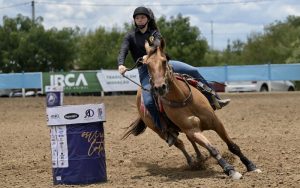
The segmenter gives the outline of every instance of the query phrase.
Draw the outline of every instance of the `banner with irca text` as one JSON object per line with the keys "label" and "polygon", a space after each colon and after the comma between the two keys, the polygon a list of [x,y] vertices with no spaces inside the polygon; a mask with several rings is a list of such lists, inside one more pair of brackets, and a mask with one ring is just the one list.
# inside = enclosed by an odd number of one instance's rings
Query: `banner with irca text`
{"label": "banner with irca text", "polygon": [[49,85],[50,86],[63,86],[64,88],[64,93],[83,93],[94,92],[98,92],[102,91],[102,89],[96,75],[98,71],[84,71],[80,72],[75,71],[77,72],[63,72],[43,73],[43,89],[45,89],[45,86]]}
{"label": "banner with irca text", "polygon": [[[64,72],[43,73],[43,89],[45,89],[45,86],[64,86],[64,93],[80,93],[99,92],[103,91],[106,92],[129,91],[137,91],[138,87],[135,83],[125,78],[116,70],[102,70],[98,71],[94,71]],[[139,78],[138,70],[134,68],[134,70],[126,72],[125,75],[130,79],[137,83],[140,83]]]}

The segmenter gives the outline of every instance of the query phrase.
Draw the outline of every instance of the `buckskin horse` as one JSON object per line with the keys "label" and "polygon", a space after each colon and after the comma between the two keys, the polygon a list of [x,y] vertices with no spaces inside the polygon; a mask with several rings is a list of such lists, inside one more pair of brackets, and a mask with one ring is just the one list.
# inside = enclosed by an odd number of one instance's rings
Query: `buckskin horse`
{"label": "buckskin horse", "polygon": [[[215,158],[226,174],[233,179],[239,179],[243,176],[233,168],[234,167],[225,160],[218,151],[203,134],[203,131],[208,130],[214,130],[227,145],[229,150],[229,151],[238,156],[247,169],[248,172],[261,172],[252,161],[249,160],[241,151],[238,145],[234,143],[227,133],[223,124],[217,116],[207,99],[199,90],[191,86],[185,81],[176,79],[171,67],[168,62],[164,49],[164,43],[162,39],[161,45],[154,49],[150,47],[148,41],[145,44],[147,55],[143,57],[143,64],[147,65],[151,86],[169,120],[177,126],[180,132],[184,133],[192,144],[197,154],[197,160],[201,157],[200,151],[198,149],[196,143],[208,150],[211,156]],[[128,130],[124,135],[123,138],[127,138],[131,133],[136,136],[140,134],[145,130],[146,126],[150,128],[157,133],[160,137],[164,139],[164,135],[155,126],[150,115],[146,113],[141,106],[141,89],[139,89],[137,93],[136,102],[139,113],[138,119],[132,123]],[[189,165],[193,162],[191,158],[185,149],[183,142],[178,137],[174,145],[181,150],[186,158]]]}

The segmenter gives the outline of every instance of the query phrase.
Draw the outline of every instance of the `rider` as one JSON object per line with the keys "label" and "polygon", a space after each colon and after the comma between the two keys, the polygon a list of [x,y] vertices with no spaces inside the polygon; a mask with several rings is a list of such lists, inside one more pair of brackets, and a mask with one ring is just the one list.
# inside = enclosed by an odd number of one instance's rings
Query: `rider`
{"label": "rider", "polygon": [[[149,41],[152,47],[156,47],[160,45],[160,40],[162,37],[159,31],[154,18],[153,12],[149,9],[145,7],[137,7],[134,11],[133,15],[134,23],[136,28],[128,33],[126,35],[121,46],[120,51],[118,57],[118,70],[120,74],[124,74],[127,69],[124,65],[124,63],[129,50],[135,62],[141,57],[146,56],[145,41]],[[172,66],[175,72],[188,75],[200,80],[199,85],[199,89],[207,91],[206,96],[211,103],[214,102],[215,108],[219,109],[227,105],[230,101],[229,99],[221,100],[219,96],[213,91],[205,79],[201,75],[196,68],[190,65],[177,61],[172,61],[168,61]],[[145,106],[150,113],[153,119],[155,124],[159,130],[163,131],[165,129],[161,124],[159,117],[159,113],[155,104],[155,100],[150,92],[142,90],[142,95]],[[149,77],[147,69],[147,65],[143,64],[138,68],[139,76],[141,84],[144,88],[150,89]],[[170,140],[167,135],[167,140],[170,146],[175,140]]]}

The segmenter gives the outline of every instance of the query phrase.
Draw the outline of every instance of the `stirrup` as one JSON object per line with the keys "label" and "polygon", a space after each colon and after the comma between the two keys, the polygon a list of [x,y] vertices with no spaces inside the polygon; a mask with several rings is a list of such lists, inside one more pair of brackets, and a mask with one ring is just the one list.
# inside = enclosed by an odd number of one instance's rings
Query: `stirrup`
{"label": "stirrup", "polygon": [[212,98],[213,102],[213,105],[215,108],[217,110],[222,108],[217,99],[213,94]]}

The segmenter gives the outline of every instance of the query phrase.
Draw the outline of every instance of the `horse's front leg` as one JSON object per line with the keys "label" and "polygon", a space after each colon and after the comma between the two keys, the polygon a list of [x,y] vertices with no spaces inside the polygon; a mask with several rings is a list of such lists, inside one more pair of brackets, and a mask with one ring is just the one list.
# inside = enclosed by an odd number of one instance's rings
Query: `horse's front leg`
{"label": "horse's front leg", "polygon": [[218,163],[222,168],[227,175],[236,180],[241,178],[242,176],[239,172],[235,171],[234,167],[230,164],[223,158],[219,152],[209,141],[202,133],[199,127],[200,127],[201,123],[199,118],[194,116],[189,118],[189,125],[184,131],[190,139],[194,141],[200,145],[206,148],[212,156],[216,159]]}
{"label": "horse's front leg", "polygon": [[228,135],[223,125],[220,121],[216,121],[218,122],[215,125],[215,130],[217,133],[226,144],[227,144],[229,151],[238,156],[242,162],[246,167],[248,172],[254,172],[261,173],[262,171],[256,167],[256,165],[243,154],[239,146],[233,142],[231,138]]}

